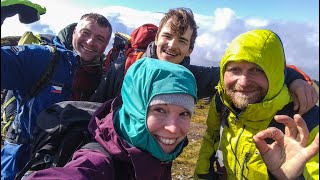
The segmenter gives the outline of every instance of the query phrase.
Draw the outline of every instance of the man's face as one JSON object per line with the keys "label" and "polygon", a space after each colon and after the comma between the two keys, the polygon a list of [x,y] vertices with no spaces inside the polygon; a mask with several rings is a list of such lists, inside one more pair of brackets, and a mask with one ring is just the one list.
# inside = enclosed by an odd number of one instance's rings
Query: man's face
{"label": "man's face", "polygon": [[88,20],[82,20],[76,27],[73,33],[73,41],[72,39],[73,46],[76,52],[80,55],[81,59],[87,62],[93,61],[94,60],[100,57],[103,53],[110,40],[109,35],[112,33],[109,28],[99,26],[96,22]]}
{"label": "man's face", "polygon": [[263,70],[257,65],[253,63],[243,61],[241,62],[229,62],[226,67],[224,75],[224,86],[226,93],[232,101],[235,106],[243,111],[249,104],[257,103],[261,102],[267,93],[268,89],[268,80]]}
{"label": "man's face", "polygon": [[155,42],[157,46],[156,52],[158,57],[160,60],[164,60],[177,64],[181,63],[184,58],[192,53],[192,50],[188,48],[190,48],[190,44],[191,38],[193,31],[189,26],[187,30],[181,37],[177,34],[173,33],[169,25],[173,22],[170,18],[160,31],[156,37]]}
{"label": "man's face", "polygon": [[170,104],[162,104],[160,105],[154,105],[149,107],[147,117],[147,126],[149,131],[161,147],[165,153],[172,153],[179,144],[179,143],[185,139],[189,131],[191,119],[191,113],[186,109],[182,107],[176,105]]}

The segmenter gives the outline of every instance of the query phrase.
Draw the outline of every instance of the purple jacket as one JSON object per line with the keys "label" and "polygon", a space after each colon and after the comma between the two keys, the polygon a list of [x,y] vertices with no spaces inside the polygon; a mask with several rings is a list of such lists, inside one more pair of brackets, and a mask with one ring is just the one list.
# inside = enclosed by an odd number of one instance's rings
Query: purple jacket
{"label": "purple jacket", "polygon": [[167,180],[171,179],[171,170],[172,162],[163,163],[149,154],[131,146],[118,135],[114,128],[112,120],[113,112],[120,108],[122,103],[121,97],[105,102],[95,113],[89,124],[89,130],[95,138],[109,153],[110,157],[106,155],[98,150],[88,149],[81,149],[75,152],[71,161],[61,168],[51,168],[35,172],[26,179],[59,179],[86,180],[90,179],[95,180],[111,180],[116,179],[123,180],[121,179],[154,180]]}

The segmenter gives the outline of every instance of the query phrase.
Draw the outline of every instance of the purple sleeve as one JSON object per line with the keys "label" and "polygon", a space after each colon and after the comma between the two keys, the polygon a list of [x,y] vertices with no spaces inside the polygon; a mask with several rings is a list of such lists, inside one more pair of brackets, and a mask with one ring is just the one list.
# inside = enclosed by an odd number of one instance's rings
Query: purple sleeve
{"label": "purple sleeve", "polygon": [[28,176],[27,180],[32,179],[63,179],[84,180],[93,179],[95,180],[106,179],[110,180],[115,179],[114,174],[114,170],[111,158],[98,151],[83,149],[81,149],[74,154],[72,160],[63,167],[59,167],[51,168],[35,172]]}

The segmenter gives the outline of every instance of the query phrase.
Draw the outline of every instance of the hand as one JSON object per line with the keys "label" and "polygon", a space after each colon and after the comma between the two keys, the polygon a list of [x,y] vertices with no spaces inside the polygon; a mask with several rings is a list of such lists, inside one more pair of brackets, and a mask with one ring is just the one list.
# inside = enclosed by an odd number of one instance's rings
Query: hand
{"label": "hand", "polygon": [[319,96],[315,88],[307,82],[301,79],[296,79],[291,83],[289,88],[293,99],[294,106],[294,110],[298,112],[298,114],[302,115],[308,111],[314,106],[315,106],[319,98]]}
{"label": "hand", "polygon": [[[305,165],[309,160],[319,152],[319,132],[316,136],[312,143],[307,147],[306,147],[308,139],[309,133],[305,122],[302,117],[298,114],[296,114],[293,121],[289,116],[283,115],[276,115],[274,118],[277,122],[285,124],[285,134],[280,130],[274,127],[271,127],[256,134],[253,138],[257,148],[259,150],[262,157],[269,171],[278,179],[296,179],[303,173]],[[275,140],[270,146],[263,140],[267,138],[271,138]]]}

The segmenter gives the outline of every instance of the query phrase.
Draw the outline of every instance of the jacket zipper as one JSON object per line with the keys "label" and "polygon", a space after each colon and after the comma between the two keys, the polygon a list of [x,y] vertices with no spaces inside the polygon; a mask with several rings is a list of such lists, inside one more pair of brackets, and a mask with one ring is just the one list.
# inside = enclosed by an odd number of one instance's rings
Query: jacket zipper
{"label": "jacket zipper", "polygon": [[240,180],[243,179],[243,173],[245,166],[246,166],[249,155],[248,151],[245,155],[245,156],[241,169]]}
{"label": "jacket zipper", "polygon": [[[234,169],[234,173],[236,176],[237,177],[236,173],[237,175],[237,170],[236,166],[238,162],[240,166],[240,162],[237,157],[237,151],[238,147],[237,149],[239,141],[239,140],[243,132],[244,132],[245,126],[243,126],[242,130],[239,136],[238,135],[237,143],[236,143],[234,155],[237,162],[236,164],[235,162]],[[232,145],[231,146],[232,148]]]}

